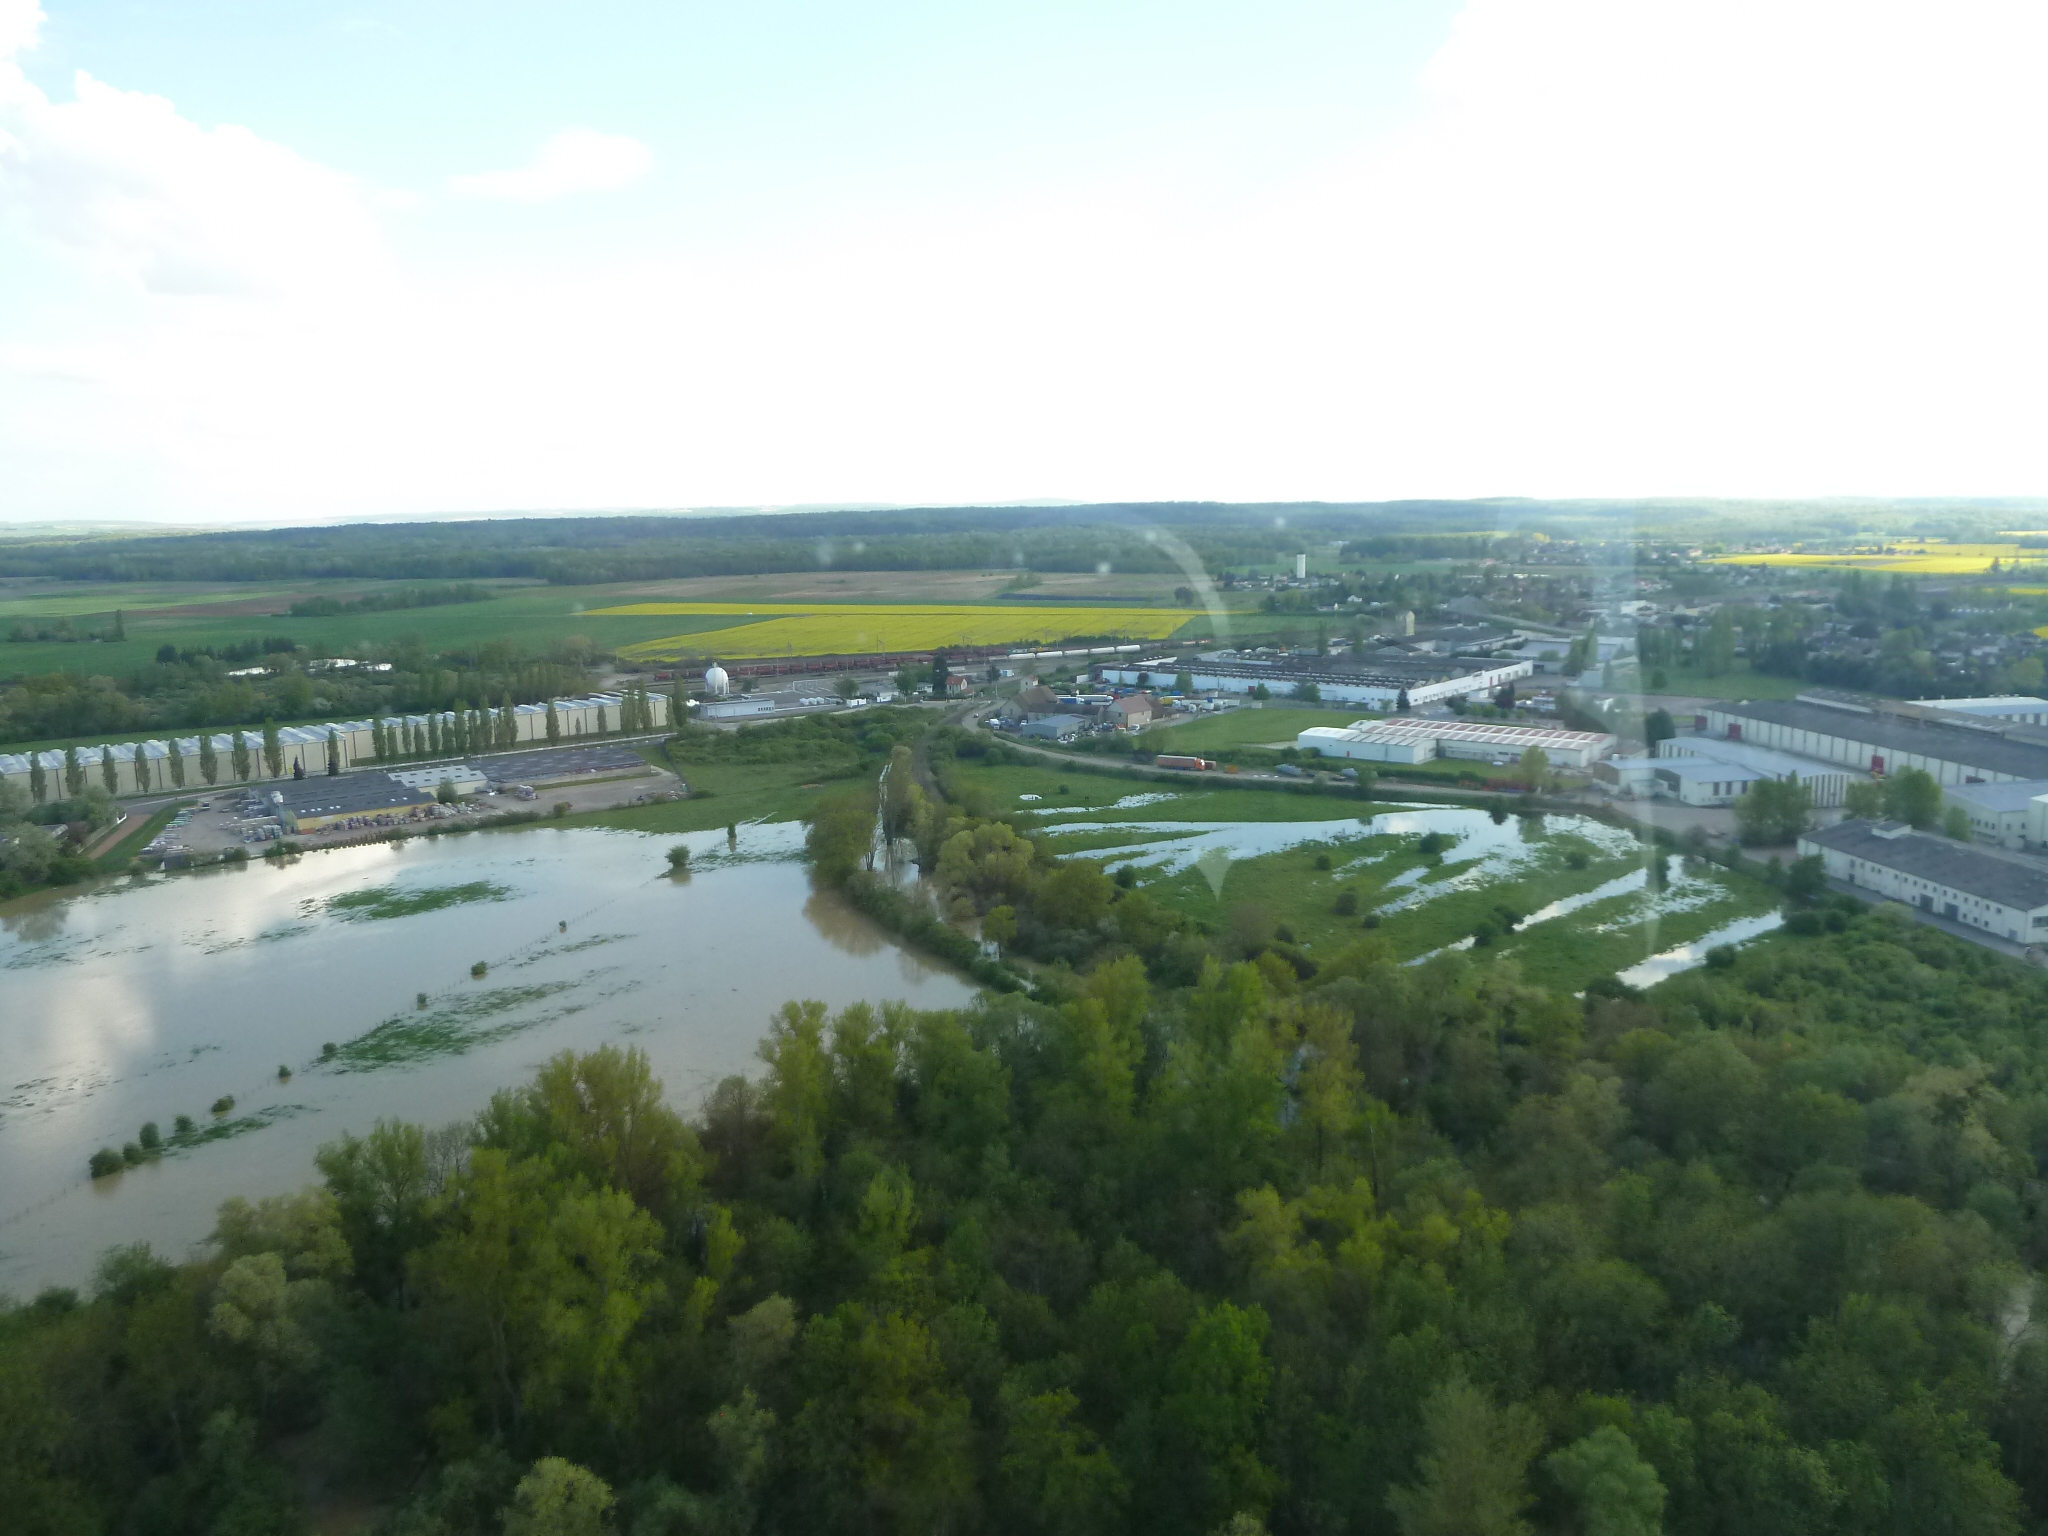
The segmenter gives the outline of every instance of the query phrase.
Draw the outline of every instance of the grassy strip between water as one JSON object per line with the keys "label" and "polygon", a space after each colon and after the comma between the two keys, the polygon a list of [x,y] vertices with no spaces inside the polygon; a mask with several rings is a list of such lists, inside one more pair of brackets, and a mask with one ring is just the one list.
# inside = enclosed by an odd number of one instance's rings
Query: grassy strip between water
{"label": "grassy strip between water", "polygon": [[1725,887],[1726,895],[1691,909],[1629,924],[1616,921],[1643,900],[1637,893],[1590,905],[1561,919],[1531,927],[1499,950],[1519,963],[1527,980],[1539,985],[1569,990],[1582,987],[1589,978],[1616,973],[1657,954],[1692,942],[1726,924],[1770,911],[1782,898],[1758,882],[1709,870],[1704,875]]}
{"label": "grassy strip between water", "polygon": [[561,981],[522,987],[498,988],[462,995],[417,1013],[396,1015],[322,1057],[323,1065],[341,1072],[376,1070],[464,1052],[558,1017],[560,1012],[521,1020],[489,1022],[510,1011],[546,999],[580,985],[581,981]]}
{"label": "grassy strip between water", "polygon": [[[1170,771],[1130,771],[1029,759],[1015,764],[995,765],[961,762],[952,769],[953,781],[988,791],[1000,811],[1110,820],[1129,816],[1190,822],[1328,820],[1372,814],[1395,808],[1392,804],[1359,801],[1354,791],[1318,791],[1302,786],[1235,786],[1213,775],[1176,775]],[[1112,809],[1117,800],[1140,794],[1159,794],[1169,797],[1126,812]],[[1021,799],[1026,794],[1038,796],[1036,802]]]}
{"label": "grassy strip between water", "polygon": [[864,872],[857,872],[840,887],[848,902],[887,931],[928,954],[950,964],[982,984],[999,991],[1026,991],[1027,985],[1009,967],[985,954],[977,941],[934,915],[925,905],[885,886]]}
{"label": "grassy strip between water", "polygon": [[95,859],[95,866],[101,870],[119,869],[146,847],[151,840],[169,824],[178,811],[193,803],[190,799],[162,806],[143,822]]}
{"label": "grassy strip between water", "polygon": [[510,888],[490,881],[479,880],[455,885],[403,890],[387,885],[337,895],[326,902],[328,914],[344,921],[377,921],[412,916],[465,904],[502,901],[512,894]]}

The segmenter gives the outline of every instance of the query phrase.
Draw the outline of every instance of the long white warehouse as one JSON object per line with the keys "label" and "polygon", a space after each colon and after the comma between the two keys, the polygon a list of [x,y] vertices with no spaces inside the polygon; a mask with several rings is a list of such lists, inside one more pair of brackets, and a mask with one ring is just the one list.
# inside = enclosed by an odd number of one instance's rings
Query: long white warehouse
{"label": "long white warehouse", "polygon": [[1821,856],[1829,876],[2016,942],[2030,943],[2048,931],[2048,866],[1995,854],[1941,837],[1915,833],[1902,824],[1851,820],[1801,835],[1797,846],[1800,856]]}
{"label": "long white warehouse", "polygon": [[[400,739],[409,731],[425,741],[431,720],[435,739],[450,728],[456,714],[445,712],[277,728],[281,772],[271,775],[263,756],[264,742],[261,731],[240,731],[252,767],[248,780],[237,780],[231,768],[236,732],[210,734],[220,784],[325,775],[331,750],[341,772],[376,762],[376,726]],[[104,759],[112,759],[115,795],[188,788],[203,790],[200,737],[177,737],[175,768],[169,739],[76,748],[76,759],[88,786],[106,786]],[[563,742],[620,731],[625,695],[609,693],[512,707],[511,736],[514,743],[547,742],[549,710],[554,712],[557,733]],[[34,769],[30,754],[0,754],[0,780],[33,795]],[[39,752],[47,799],[65,798],[66,757],[62,751]],[[663,694],[643,694],[657,730],[667,722],[669,700]],[[502,711],[488,710],[494,731]],[[452,748],[440,755],[459,756]]]}
{"label": "long white warehouse", "polygon": [[1708,705],[1696,718],[1698,728],[1708,734],[1748,742],[1882,776],[1909,767],[1925,770],[1943,784],[2048,779],[2048,746],[2010,738],[1998,730],[1926,721],[1875,710],[1807,702],[1748,702]]}
{"label": "long white warehouse", "polygon": [[1296,747],[1328,757],[1411,765],[1442,757],[1499,763],[1514,760],[1531,747],[1542,749],[1552,767],[1585,768],[1615,747],[1613,735],[1488,721],[1451,719],[1360,721],[1347,728],[1313,727],[1299,733]]}
{"label": "long white warehouse", "polygon": [[1183,668],[1172,656],[1157,660],[1105,665],[1098,670],[1103,681],[1141,687],[1161,685],[1185,671],[1193,691],[1244,694],[1264,685],[1276,699],[1286,697],[1308,684],[1321,701],[1391,709],[1400,707],[1404,694],[1409,707],[1417,708],[1454,699],[1487,698],[1507,683],[1532,676],[1533,665],[1525,660],[1482,665],[1458,657],[1438,663],[1403,660],[1372,664],[1356,669],[1323,664],[1199,661]]}

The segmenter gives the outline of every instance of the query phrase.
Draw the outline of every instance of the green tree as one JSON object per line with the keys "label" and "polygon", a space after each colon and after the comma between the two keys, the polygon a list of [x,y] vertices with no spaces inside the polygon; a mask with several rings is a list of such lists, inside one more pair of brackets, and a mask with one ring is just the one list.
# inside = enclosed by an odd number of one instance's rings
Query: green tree
{"label": "green tree", "polygon": [[103,785],[109,795],[116,795],[119,789],[118,762],[111,746],[104,746],[99,749],[99,768]]}
{"label": "green tree", "polygon": [[1541,1429],[1534,1413],[1519,1404],[1499,1408],[1485,1391],[1459,1376],[1433,1389],[1423,1404],[1424,1451],[1418,1464],[1419,1482],[1393,1490],[1387,1500],[1405,1536],[1522,1536],[1531,1529],[1523,1516],[1531,1501],[1526,1471],[1541,1443]]}
{"label": "green tree", "polygon": [[1736,643],[1733,611],[1726,604],[1716,611],[1705,632],[1695,641],[1694,654],[1695,666],[1707,677],[1720,677],[1732,671],[1736,658]]}
{"label": "green tree", "polygon": [[1959,804],[1950,804],[1944,814],[1943,827],[1945,835],[1954,840],[1967,843],[1973,840],[1974,832],[1967,808]]}
{"label": "green tree", "polygon": [[67,798],[76,799],[82,796],[86,782],[86,774],[75,746],[67,746],[64,751],[64,782]]}
{"label": "green tree", "polygon": [[1644,719],[1644,730],[1646,743],[1653,756],[1659,743],[1665,740],[1675,739],[1677,733],[1674,720],[1667,710],[1660,708],[1650,712]]}
{"label": "green tree", "polygon": [[1184,1502],[1194,1517],[1188,1528],[1209,1530],[1242,1508],[1263,1512],[1279,1488],[1278,1477],[1258,1456],[1271,1372],[1264,1352],[1270,1319],[1261,1307],[1241,1308],[1227,1301],[1201,1312],[1168,1363],[1160,1414],[1171,1444],[1167,1465],[1175,1502]]}
{"label": "green tree", "polygon": [[1305,702],[1319,702],[1321,698],[1320,688],[1316,683],[1306,681],[1297,684],[1293,690],[1292,696],[1298,700]]}
{"label": "green tree", "polygon": [[1194,692],[1194,679],[1191,671],[1184,669],[1176,672],[1173,683],[1174,690],[1177,694],[1186,695]]}
{"label": "green tree", "polygon": [[341,750],[337,732],[330,727],[326,735],[326,772],[328,776],[339,776],[341,769]]}
{"label": "green tree", "polygon": [[219,770],[218,757],[212,734],[203,731],[199,737],[198,758],[201,777],[209,787],[217,782]]}
{"label": "green tree", "polygon": [[791,1426],[791,1452],[805,1479],[805,1528],[830,1532],[870,1530],[933,1531],[962,1528],[974,1504],[973,1424],[968,1400],[949,1384],[937,1337],[922,1320],[845,1303],[805,1328],[799,1365],[806,1401]]}
{"label": "green tree", "polygon": [[622,1191],[589,1189],[536,1159],[514,1160],[498,1149],[481,1147],[451,1184],[443,1232],[413,1260],[417,1281],[437,1313],[439,1327],[465,1363],[468,1388],[489,1410],[494,1425],[581,1421],[614,1432],[633,1417],[633,1362],[627,1348],[643,1316],[663,1292],[656,1274],[660,1227]]}
{"label": "green tree", "polygon": [[525,1157],[542,1157],[599,1187],[623,1190],[645,1210],[668,1211],[694,1196],[706,1163],[695,1131],[663,1101],[662,1086],[641,1049],[606,1046],[587,1053],[563,1052],[550,1059],[527,1088],[496,1095],[478,1122],[478,1143]]}
{"label": "green tree", "polygon": [[262,738],[262,759],[269,778],[281,778],[283,771],[283,758],[278,729],[274,720],[266,718],[263,725]]}
{"label": "green tree", "polygon": [[1579,1531],[1585,1536],[1661,1536],[1666,1490],[1654,1467],[1644,1461],[1627,1435],[1610,1423],[1546,1458],[1545,1469],[1576,1505]]}
{"label": "green tree", "polygon": [[1550,765],[1547,753],[1541,747],[1531,746],[1524,750],[1520,756],[1518,766],[1518,776],[1525,785],[1532,789],[1539,788],[1548,777]]}
{"label": "green tree", "polygon": [[557,1456],[539,1459],[521,1479],[501,1517],[504,1536],[606,1536],[615,1499],[610,1486],[589,1470]]}
{"label": "green tree", "polygon": [[1809,903],[1825,893],[1827,888],[1827,877],[1824,858],[1816,853],[1797,859],[1790,865],[1786,879],[1786,892],[1789,899],[1800,903]]}
{"label": "green tree", "polygon": [[30,793],[35,804],[42,805],[48,797],[48,776],[44,767],[42,751],[30,752]]}
{"label": "green tree", "polygon": [[1034,1529],[1056,1536],[1106,1536],[1124,1530],[1129,1487],[1118,1466],[1079,1417],[1080,1400],[1073,1392],[1062,1388],[1033,1393],[1014,1377],[1003,1388],[1005,1440],[999,1473],[1006,1492],[1030,1517]]}
{"label": "green tree", "polygon": [[553,699],[549,699],[546,704],[545,719],[545,736],[550,746],[558,746],[562,739],[561,723]]}
{"label": "green tree", "polygon": [[238,782],[247,783],[252,775],[252,759],[247,733],[237,728],[231,734],[230,763],[232,773]]}
{"label": "green tree", "polygon": [[1794,776],[1781,779],[1763,779],[1755,782],[1734,802],[1734,813],[1742,842],[1753,845],[1775,845],[1791,841],[1808,828],[1811,822],[1812,794],[1808,786]]}
{"label": "green tree", "polygon": [[1924,769],[1904,768],[1886,779],[1883,784],[1884,812],[1889,819],[1905,822],[1917,830],[1926,830],[1936,825],[1940,813],[1941,793],[1938,781]]}
{"label": "green tree", "polygon": [[1849,784],[1844,797],[1844,810],[1847,818],[1873,820],[1883,819],[1885,813],[1884,803],[1885,787],[1881,781],[1859,780]]}
{"label": "green tree", "polygon": [[187,771],[179,740],[173,735],[166,739],[167,756],[166,760],[169,777],[173,786],[178,789],[183,789],[187,782]]}
{"label": "green tree", "polygon": [[772,1129],[788,1157],[793,1174],[802,1182],[816,1178],[824,1169],[824,1143],[830,1120],[832,1069],[823,1044],[825,1009],[823,1003],[787,1003],[771,1020],[768,1033],[757,1049],[769,1070],[765,1094]]}

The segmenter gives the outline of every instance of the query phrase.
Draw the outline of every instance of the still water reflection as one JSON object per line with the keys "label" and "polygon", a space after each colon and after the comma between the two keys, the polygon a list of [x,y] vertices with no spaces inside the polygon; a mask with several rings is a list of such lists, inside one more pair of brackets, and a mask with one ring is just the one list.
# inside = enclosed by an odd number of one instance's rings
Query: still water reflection
{"label": "still water reflection", "polygon": [[[387,1116],[437,1123],[464,1117],[557,1051],[620,1041],[646,1049],[675,1102],[689,1103],[720,1076],[748,1069],[768,1015],[787,998],[905,1000],[921,1007],[954,1007],[973,995],[967,982],[904,951],[830,892],[816,891],[798,857],[802,828],[786,824],[672,836],[551,828],[324,852],[293,861],[119,883],[0,907],[0,1289],[22,1297],[47,1284],[77,1284],[106,1245],[143,1239],[174,1255],[205,1235],[221,1198],[283,1193],[311,1180],[316,1146]],[[145,1120],[170,1133],[176,1115],[248,1129],[92,1184],[84,1172],[93,1149],[134,1139]],[[692,845],[692,873],[672,878],[663,855],[679,839]],[[231,1094],[236,1107],[217,1121],[208,1107]]]}

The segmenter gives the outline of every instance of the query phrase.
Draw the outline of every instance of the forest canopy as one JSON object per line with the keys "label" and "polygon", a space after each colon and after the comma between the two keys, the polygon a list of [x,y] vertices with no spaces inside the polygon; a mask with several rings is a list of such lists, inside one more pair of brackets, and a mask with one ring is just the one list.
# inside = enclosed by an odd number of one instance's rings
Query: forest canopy
{"label": "forest canopy", "polygon": [[630,1050],[559,1057],[470,1122],[437,1130],[391,1122],[322,1150],[319,1183],[296,1197],[226,1204],[204,1256],[174,1265],[138,1248],[110,1253],[86,1295],[52,1291],[0,1316],[0,1505],[21,1533],[284,1531],[355,1508],[395,1533],[1280,1532],[2023,1532],[2048,1513],[2048,1346],[2032,1323],[2044,1242],[2039,1160],[2048,1148],[2048,977],[1900,917],[1837,901],[1785,934],[1638,996],[1614,984],[1563,997],[1458,953],[1400,967],[1369,936],[1313,965],[1213,953],[1183,986],[1110,944],[1058,1003],[1004,995],[957,1013],[791,1003],[772,1020],[756,1078],[727,1080],[686,1120]]}

